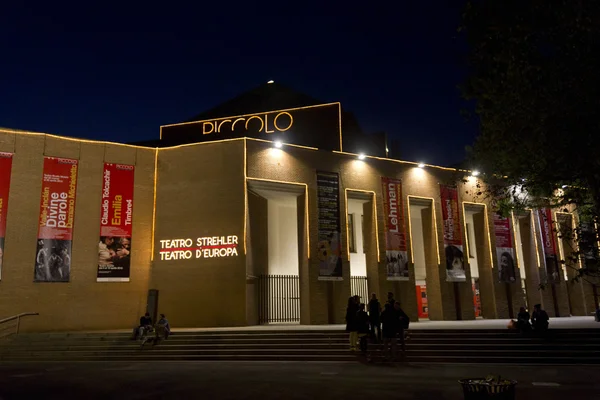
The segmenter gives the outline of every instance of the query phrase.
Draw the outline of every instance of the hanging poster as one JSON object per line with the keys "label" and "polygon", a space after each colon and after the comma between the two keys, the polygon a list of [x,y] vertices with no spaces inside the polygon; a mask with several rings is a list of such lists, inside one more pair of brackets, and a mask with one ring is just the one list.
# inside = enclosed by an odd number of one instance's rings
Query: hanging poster
{"label": "hanging poster", "polygon": [[548,281],[552,283],[558,283],[560,277],[556,243],[554,236],[553,222],[552,217],[552,210],[548,208],[538,210],[539,220],[541,229],[544,254],[547,277]]}
{"label": "hanging poster", "polygon": [[339,176],[337,173],[323,172],[317,172],[318,221],[318,240],[319,280],[342,280],[341,235],[339,187]]}
{"label": "hanging poster", "polygon": [[496,253],[498,269],[498,278],[500,283],[513,283],[516,281],[515,260],[514,250],[511,232],[510,220],[511,219],[494,214],[493,222],[494,224],[494,232],[496,244]]}
{"label": "hanging poster", "polygon": [[386,242],[386,258],[387,280],[409,281],[409,276],[407,250],[402,191],[402,184],[400,180],[382,177],[382,187],[385,222]]}
{"label": "hanging poster", "polygon": [[97,282],[130,282],[130,268],[133,208],[134,178],[134,166],[130,165],[104,163],[100,229],[100,239],[98,245],[98,259]]}
{"label": "hanging poster", "polygon": [[427,294],[426,285],[416,285],[416,291],[418,311],[418,318],[425,319],[429,317],[428,312],[428,301]]}
{"label": "hanging poster", "polygon": [[12,154],[8,153],[0,152],[0,281],[2,277],[2,266],[3,262],[4,246],[6,227],[6,222],[11,173],[12,167]]}
{"label": "hanging poster", "polygon": [[78,164],[78,160],[50,157],[45,157],[44,159],[37,246],[34,281],[39,282],[69,282],[70,275],[72,244]]}
{"label": "hanging poster", "polygon": [[446,264],[446,280],[449,282],[462,282],[466,281],[466,276],[464,262],[464,258],[462,241],[458,208],[458,194],[456,188],[444,185],[440,185],[442,209],[445,254]]}

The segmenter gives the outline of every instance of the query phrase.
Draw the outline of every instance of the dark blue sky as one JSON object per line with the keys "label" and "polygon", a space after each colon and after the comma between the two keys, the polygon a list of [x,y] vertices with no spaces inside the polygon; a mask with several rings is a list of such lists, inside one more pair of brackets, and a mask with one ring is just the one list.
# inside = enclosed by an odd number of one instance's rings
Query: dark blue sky
{"label": "dark blue sky", "polygon": [[466,123],[459,112],[464,105],[457,88],[464,74],[460,61],[464,47],[456,36],[461,1],[434,0],[396,7],[370,8],[366,4],[349,2],[309,9],[308,3],[285,6],[285,2],[263,2],[260,8],[247,3],[246,8],[233,7],[237,2],[208,6],[199,1],[183,7],[176,2],[158,2],[157,7],[121,5],[117,8],[95,7],[79,1],[77,6],[62,6],[57,2],[45,2],[40,6],[0,5],[0,126],[95,139],[133,141],[159,137],[159,125],[181,121],[271,79],[325,101],[340,101],[346,110],[354,112],[365,131],[385,130],[402,142],[404,159],[446,164],[460,161],[464,154],[464,146],[472,142],[477,128]]}

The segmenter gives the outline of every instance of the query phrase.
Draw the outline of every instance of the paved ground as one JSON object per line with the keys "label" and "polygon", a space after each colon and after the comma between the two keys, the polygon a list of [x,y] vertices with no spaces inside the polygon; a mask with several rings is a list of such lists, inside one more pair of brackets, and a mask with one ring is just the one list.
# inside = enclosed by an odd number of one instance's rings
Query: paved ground
{"label": "paved ground", "polygon": [[422,365],[366,365],[358,363],[268,363],[184,362],[176,363],[118,363],[24,364],[18,365],[4,364],[0,366],[0,400],[21,399],[129,399],[328,399],[418,399],[437,400],[462,399],[462,392],[457,380],[466,377],[476,377],[490,372],[518,380],[517,399],[534,399],[555,400],[568,398],[573,399],[600,400],[599,367],[553,366],[534,367],[524,366],[506,366]]}

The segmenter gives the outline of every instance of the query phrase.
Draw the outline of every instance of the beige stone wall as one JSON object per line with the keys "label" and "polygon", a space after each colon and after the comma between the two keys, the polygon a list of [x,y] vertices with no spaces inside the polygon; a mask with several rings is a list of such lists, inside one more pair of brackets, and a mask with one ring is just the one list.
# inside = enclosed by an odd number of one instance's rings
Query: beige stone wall
{"label": "beige stone wall", "polygon": [[[244,140],[236,140],[225,142],[205,143],[159,150],[156,202],[155,248],[151,287],[159,290],[159,312],[166,314],[171,324],[177,327],[233,326],[245,325],[247,320],[246,299],[246,259],[244,252],[245,187],[244,174]],[[197,237],[237,235],[239,241],[238,256],[160,261],[160,240],[190,238],[195,242]]]}
{"label": "beige stone wall", "polygon": [[[154,169],[155,150],[98,142],[81,141],[37,134],[0,132],[0,151],[14,152],[8,210],[2,277],[0,284],[0,316],[5,317],[24,312],[40,312],[39,316],[26,318],[22,323],[22,329],[29,331],[113,329],[132,326],[145,308],[150,272],[150,239],[152,227]],[[71,281],[67,283],[33,283],[44,155],[79,159],[71,269]],[[98,243],[99,239],[103,162],[123,163],[135,165],[135,183],[131,267],[131,281],[127,283],[96,283]]]}
{"label": "beige stone wall", "polygon": [[[369,290],[384,300],[388,291],[392,291],[412,320],[417,320],[417,305],[413,264],[408,265],[411,276],[408,282],[387,281],[385,267],[385,233],[381,176],[402,179],[406,229],[410,247],[408,195],[432,200],[432,207],[422,211],[426,249],[427,284],[430,318],[435,320],[474,319],[474,310],[470,271],[467,267],[467,283],[446,283],[441,206],[439,185],[456,182],[461,178],[452,171],[430,167],[419,169],[414,164],[371,158],[362,161],[353,155],[287,146],[277,150],[269,143],[243,139],[158,149],[156,191],[154,175],[157,150],[32,134],[0,132],[0,151],[14,153],[2,279],[0,283],[0,318],[26,311],[40,312],[40,316],[28,319],[23,324],[24,330],[65,330],[130,328],[145,309],[148,289],[159,290],[159,312],[167,314],[172,325],[178,327],[225,326],[253,324],[257,322],[257,286],[252,277],[264,273],[268,257],[266,201],[247,197],[245,177],[307,184],[310,251],[312,257],[308,258],[304,195],[298,196],[298,224],[301,319],[303,324],[343,323],[347,299],[350,295],[350,266],[346,250],[345,190],[375,192],[375,201],[364,204],[365,226],[369,236],[365,242]],[[43,160],[44,155],[80,159],[75,218],[71,283],[34,283],[33,279]],[[131,279],[130,283],[96,283],[96,267],[103,162],[127,163],[136,165],[135,179]],[[343,282],[318,281],[317,242],[317,197],[316,174],[319,170],[339,173],[343,256]],[[487,228],[482,214],[473,220],[482,233],[477,242],[481,297],[485,317],[508,318],[505,287],[497,283],[497,272],[489,249],[494,247],[492,211],[488,208]],[[181,260],[160,260],[161,240],[236,235],[239,241],[237,257]],[[543,255],[538,240],[539,230],[528,217],[520,218],[529,305],[542,302],[551,316],[553,299],[549,290],[539,291],[537,287],[544,277],[538,261]],[[465,243],[463,202],[486,203],[471,191],[475,182],[459,185],[460,221]],[[584,295],[563,285],[557,293],[561,314],[568,309],[568,297]],[[514,310],[519,307],[520,285],[510,285]],[[248,256],[243,252],[246,233],[248,241]],[[153,211],[156,215],[153,233]],[[371,218],[376,208],[376,219]]]}

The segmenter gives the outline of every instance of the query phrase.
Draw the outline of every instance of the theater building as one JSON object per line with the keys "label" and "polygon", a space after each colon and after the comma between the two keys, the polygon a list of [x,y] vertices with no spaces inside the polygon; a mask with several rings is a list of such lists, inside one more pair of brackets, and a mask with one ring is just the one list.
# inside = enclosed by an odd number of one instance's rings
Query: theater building
{"label": "theater building", "polygon": [[[589,315],[596,303],[593,286],[568,281],[572,274],[557,263],[572,246],[556,237],[551,223],[575,224],[575,216],[542,209],[502,219],[477,194],[477,178],[462,170],[399,160],[397,148],[384,134],[364,134],[352,114],[345,112],[339,103],[322,103],[276,84],[266,84],[185,122],[161,126],[159,139],[133,144],[112,143],[0,128],[0,318],[35,311],[40,315],[23,321],[23,329],[33,331],[129,328],[144,311],[165,313],[174,327],[240,326],[282,322],[306,324],[343,324],[348,296],[359,293],[365,303],[371,292],[383,299],[390,290],[413,320],[472,320],[478,318],[507,318],[517,314],[519,306],[541,303],[551,316]],[[552,284],[545,290],[537,290],[548,278]]]}

